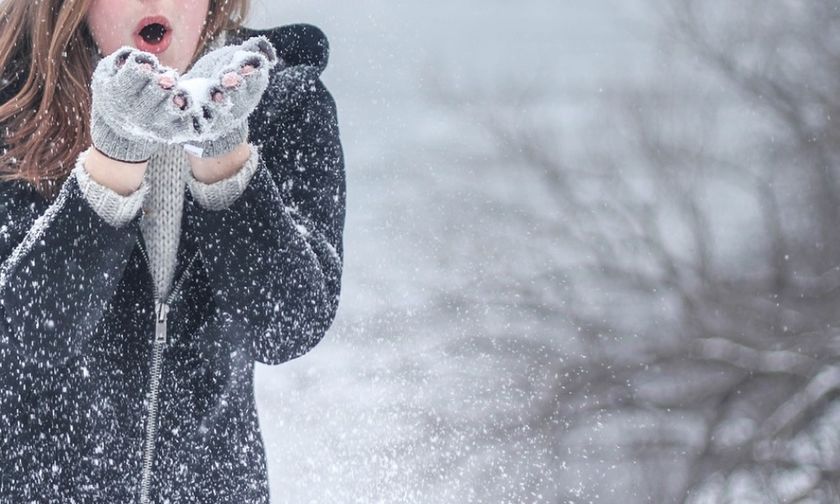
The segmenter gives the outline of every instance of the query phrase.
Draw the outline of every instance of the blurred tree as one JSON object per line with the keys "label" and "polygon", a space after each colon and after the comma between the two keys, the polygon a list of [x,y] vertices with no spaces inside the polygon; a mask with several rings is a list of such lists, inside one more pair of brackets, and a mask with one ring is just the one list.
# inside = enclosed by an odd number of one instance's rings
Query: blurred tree
{"label": "blurred tree", "polygon": [[[558,462],[625,466],[634,497],[600,492],[598,502],[782,503],[840,502],[840,329],[840,128],[840,6],[830,0],[779,0],[771,6],[760,0],[673,0],[661,3],[663,63],[639,82],[620,75],[606,93],[589,135],[580,136],[584,146],[575,155],[561,149],[561,117],[545,89],[505,90],[485,101],[472,92],[459,109],[484,127],[497,164],[519,181],[508,188],[513,197],[493,200],[493,207],[529,234],[555,261],[534,275],[498,275],[495,291],[545,324],[547,337],[570,339],[570,343],[524,337],[519,352],[551,360],[542,372],[548,386],[535,391],[529,411],[507,422],[492,419],[497,440],[522,432],[539,433],[551,440]],[[589,484],[607,489],[616,482],[590,478]],[[568,489],[554,495],[558,503],[575,496]],[[542,188],[538,198],[528,180]],[[451,91],[438,93],[452,104]]]}

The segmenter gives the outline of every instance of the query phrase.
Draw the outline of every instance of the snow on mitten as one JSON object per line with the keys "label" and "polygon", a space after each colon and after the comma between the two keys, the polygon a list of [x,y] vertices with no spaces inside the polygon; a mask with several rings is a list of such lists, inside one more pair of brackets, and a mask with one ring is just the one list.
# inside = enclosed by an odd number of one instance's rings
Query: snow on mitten
{"label": "snow on mitten", "polygon": [[200,157],[216,157],[229,152],[248,139],[248,117],[259,103],[268,85],[270,71],[278,62],[275,49],[266,37],[257,35],[240,44],[221,47],[202,56],[180,80],[178,86],[194,99],[188,108],[192,116],[192,128],[195,138],[184,146],[191,153]]}
{"label": "snow on mitten", "polygon": [[188,138],[183,132],[188,130],[190,123],[186,105],[190,100],[184,91],[174,88],[178,78],[177,70],[162,66],[154,55],[125,45],[100,61],[93,74],[92,81],[91,133],[93,145],[105,155],[117,160],[129,162],[140,162],[148,160],[164,143],[171,143],[179,138]]}

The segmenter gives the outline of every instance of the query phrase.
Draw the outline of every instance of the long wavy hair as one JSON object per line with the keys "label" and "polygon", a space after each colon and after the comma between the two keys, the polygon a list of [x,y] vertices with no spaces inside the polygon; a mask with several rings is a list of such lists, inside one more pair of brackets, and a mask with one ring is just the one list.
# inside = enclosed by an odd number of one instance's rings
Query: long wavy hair
{"label": "long wavy hair", "polygon": [[[0,0],[0,96],[9,95],[0,105],[0,181],[22,180],[30,182],[45,199],[53,200],[72,169],[79,154],[90,145],[89,118],[91,99],[89,83],[93,70],[93,56],[98,49],[85,21],[85,17],[92,0]],[[249,11],[250,0],[210,0],[208,16],[193,59],[197,58],[207,43],[224,31],[241,28]]]}

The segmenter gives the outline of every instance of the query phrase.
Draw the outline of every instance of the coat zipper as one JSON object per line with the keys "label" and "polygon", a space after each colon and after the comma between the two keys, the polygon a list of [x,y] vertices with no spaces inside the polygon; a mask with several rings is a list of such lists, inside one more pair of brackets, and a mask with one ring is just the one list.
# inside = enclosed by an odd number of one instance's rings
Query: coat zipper
{"label": "coat zipper", "polygon": [[190,268],[200,252],[194,254],[168,298],[164,300],[160,299],[149,259],[139,237],[137,241],[151,277],[155,306],[155,333],[150,381],[149,406],[146,422],[140,502],[142,504],[150,503],[149,491],[151,482],[151,471],[154,458],[154,445],[156,440],[158,404],[159,396],[163,349],[167,344],[167,317],[171,304],[190,272]]}

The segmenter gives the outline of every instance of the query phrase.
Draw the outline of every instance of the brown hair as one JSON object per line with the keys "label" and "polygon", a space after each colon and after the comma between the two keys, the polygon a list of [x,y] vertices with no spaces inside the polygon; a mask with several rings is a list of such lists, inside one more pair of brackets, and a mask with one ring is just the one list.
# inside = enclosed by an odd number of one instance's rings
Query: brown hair
{"label": "brown hair", "polygon": [[[30,182],[43,197],[52,201],[72,169],[79,154],[90,145],[89,114],[91,101],[89,79],[93,72],[92,57],[97,48],[85,22],[85,17],[92,0],[0,0],[0,96],[11,93],[11,97],[0,105],[0,181],[23,180]],[[193,58],[193,62],[208,42],[224,31],[240,28],[248,13],[250,0],[210,0],[208,16]]]}

